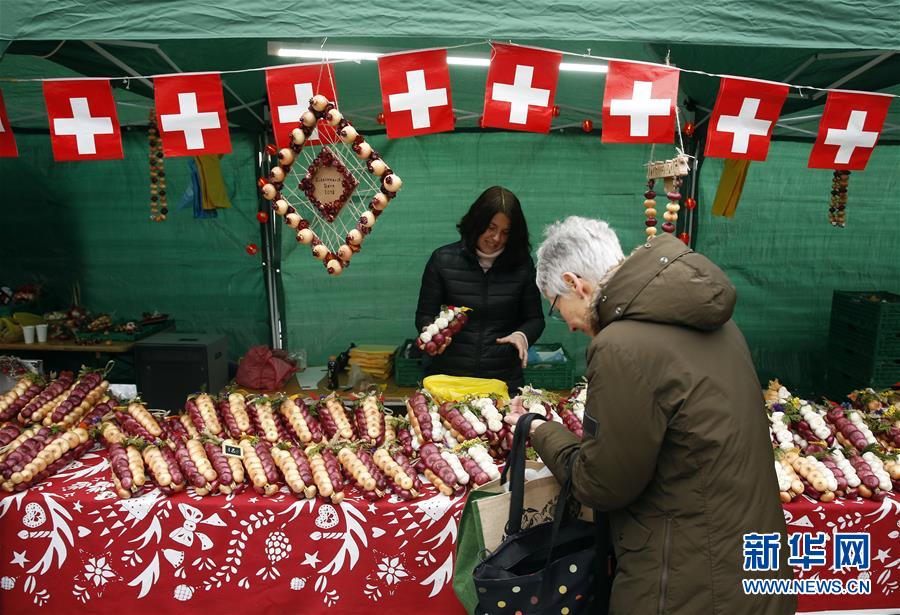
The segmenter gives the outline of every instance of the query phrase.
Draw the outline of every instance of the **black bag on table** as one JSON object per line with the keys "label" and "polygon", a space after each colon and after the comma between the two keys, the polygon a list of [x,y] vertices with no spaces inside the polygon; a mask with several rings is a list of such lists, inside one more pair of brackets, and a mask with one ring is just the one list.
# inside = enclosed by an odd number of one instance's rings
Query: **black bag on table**
{"label": "black bag on table", "polygon": [[475,609],[475,615],[560,613],[574,615],[581,613],[595,615],[606,613],[608,608],[608,577],[597,583],[598,528],[595,523],[579,520],[577,510],[570,513],[571,467],[578,453],[573,454],[569,461],[570,477],[562,487],[556,504],[553,522],[543,523],[527,529],[521,530],[525,482],[525,448],[532,420],[545,418],[536,414],[526,414],[518,421],[511,450],[501,478],[503,484],[509,479],[511,492],[510,509],[505,538],[495,551],[487,555],[473,573],[479,601]]}

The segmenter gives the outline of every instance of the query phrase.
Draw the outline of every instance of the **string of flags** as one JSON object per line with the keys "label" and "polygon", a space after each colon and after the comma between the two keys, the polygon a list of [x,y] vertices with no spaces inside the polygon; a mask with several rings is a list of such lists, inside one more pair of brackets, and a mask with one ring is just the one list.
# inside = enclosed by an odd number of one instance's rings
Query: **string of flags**
{"label": "string of flags", "polygon": [[[563,52],[517,45],[493,43],[487,78],[481,127],[544,133],[550,131]],[[673,143],[680,68],[641,62],[613,59],[609,60],[602,106],[602,143]],[[446,48],[386,54],[377,58],[386,134],[391,139],[452,131],[455,125]],[[162,75],[153,78],[156,119],[165,157],[231,153],[231,146],[220,72]],[[58,161],[123,159],[121,133],[109,78],[43,80],[43,87],[54,157]],[[772,134],[791,85],[742,77],[723,76],[710,120],[704,154],[709,157],[765,161]],[[864,170],[883,128],[893,95],[830,89],[808,164],[809,168]],[[334,101],[338,100],[332,65],[328,63],[264,68],[274,134],[279,147],[286,146],[313,94],[319,93]],[[0,157],[16,157],[18,152],[0,91]],[[330,143],[338,139],[332,127],[320,121],[310,143]]]}

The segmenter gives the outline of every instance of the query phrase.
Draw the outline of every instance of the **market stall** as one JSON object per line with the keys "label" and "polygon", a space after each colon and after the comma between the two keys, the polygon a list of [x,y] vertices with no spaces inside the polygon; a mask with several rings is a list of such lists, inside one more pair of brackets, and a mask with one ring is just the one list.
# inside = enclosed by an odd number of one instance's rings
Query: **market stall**
{"label": "market stall", "polygon": [[[24,0],[5,6],[0,32],[0,351],[60,362],[0,393],[0,612],[188,610],[324,611],[461,613],[452,588],[457,525],[467,492],[498,473],[511,441],[504,395],[445,398],[422,384],[422,356],[443,353],[467,319],[465,307],[445,306],[421,332],[412,317],[429,253],[458,237],[457,224],[476,194],[497,183],[520,196],[533,239],[564,214],[606,219],[628,248],[669,233],[719,263],[739,291],[734,320],[746,336],[761,382],[779,375],[803,394],[769,388],[766,411],[788,532],[868,532],[872,556],[868,571],[797,570],[797,579],[871,580],[869,595],[802,595],[800,612],[887,613],[899,603],[900,403],[888,389],[900,379],[898,348],[900,245],[886,215],[896,203],[891,184],[900,160],[900,47],[890,6],[857,0],[795,12],[741,1],[679,7],[606,1],[575,8],[490,2],[448,10],[440,2],[408,2],[401,13],[372,3],[345,2],[340,12],[226,0],[213,7],[150,3],[109,7]],[[521,394],[530,407],[582,436],[583,386],[570,389],[584,371],[587,338],[548,318],[541,343],[532,345]],[[170,326],[169,312],[183,331],[223,335],[226,351],[169,347],[155,352],[152,388],[133,373],[67,372],[75,353],[129,357],[137,340]],[[262,344],[304,360],[307,370],[267,387],[221,388],[231,362]],[[167,391],[174,404],[111,396],[109,381],[140,387],[146,399]],[[50,342],[30,339],[40,325]],[[208,377],[215,354],[219,380]]]}
{"label": "market stall", "polygon": [[[0,402],[0,417],[15,419],[0,428],[0,604],[5,612],[65,612],[72,608],[103,613],[113,604],[149,602],[164,612],[214,607],[223,601],[267,612],[301,600],[305,612],[366,612],[374,606],[414,613],[425,600],[433,613],[462,613],[452,587],[459,518],[467,490],[497,477],[511,437],[501,417],[510,410],[501,397],[481,396],[441,403],[430,390],[415,391],[400,412],[389,412],[375,390],[346,397],[254,396],[233,390],[216,399],[204,392],[186,400],[184,413],[167,417],[151,414],[138,399],[115,406],[101,373],[88,371],[77,376],[66,374],[47,384],[27,375]],[[893,546],[898,532],[900,468],[893,452],[900,432],[894,392],[856,391],[845,405],[822,406],[796,397],[774,381],[766,395],[778,479],[789,534],[850,532],[869,534],[868,566],[836,570],[823,564],[794,570],[796,579],[869,580],[870,591],[861,595],[802,595],[799,612],[879,612],[896,604],[895,568],[900,560]],[[526,386],[521,395],[523,406],[582,434],[585,386],[579,385],[563,398]],[[821,561],[831,561],[834,545],[827,540]]]}
{"label": "market stall", "polygon": [[[206,499],[187,492],[168,499],[156,491],[131,500],[117,500],[107,477],[109,470],[103,455],[93,452],[37,488],[0,500],[0,605],[5,613],[64,613],[68,612],[103,613],[125,604],[138,611],[151,607],[157,613],[216,610],[227,602],[230,610],[278,614],[289,604],[305,613],[369,613],[378,608],[397,613],[427,612],[436,615],[463,614],[451,586],[456,530],[463,499],[438,495],[429,487],[418,500],[407,502],[393,498],[371,503],[354,494],[336,506],[320,501],[299,501],[284,491],[265,499],[250,493]],[[871,578],[873,593],[865,596],[802,596],[799,612],[886,613],[897,604],[899,551],[895,547],[900,498],[895,494],[880,502],[861,499],[823,504],[804,497],[784,506],[789,532],[832,532],[837,528],[872,534],[872,559],[869,571],[836,573],[822,566],[797,578],[842,579]]]}

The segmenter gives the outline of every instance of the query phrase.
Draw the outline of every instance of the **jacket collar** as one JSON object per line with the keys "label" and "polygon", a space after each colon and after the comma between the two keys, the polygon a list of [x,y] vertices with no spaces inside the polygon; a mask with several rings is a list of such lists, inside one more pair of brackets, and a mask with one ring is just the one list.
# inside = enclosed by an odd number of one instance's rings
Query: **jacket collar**
{"label": "jacket collar", "polygon": [[630,254],[607,283],[599,288],[595,299],[594,312],[598,331],[626,315],[628,308],[639,294],[658,276],[675,261],[683,256],[692,252],[683,242],[669,235],[662,235],[649,240]]}

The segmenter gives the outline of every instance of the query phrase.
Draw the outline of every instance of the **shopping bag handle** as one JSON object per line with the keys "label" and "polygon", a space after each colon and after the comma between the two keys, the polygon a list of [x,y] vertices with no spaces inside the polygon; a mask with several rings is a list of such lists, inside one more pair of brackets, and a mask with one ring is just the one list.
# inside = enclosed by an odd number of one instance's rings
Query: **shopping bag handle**
{"label": "shopping bag handle", "polygon": [[567,458],[567,478],[561,487],[555,509],[550,542],[550,546],[542,577],[540,596],[545,596],[550,577],[549,571],[550,567],[554,560],[554,553],[557,543],[562,525],[568,515],[568,509],[570,498],[572,491],[572,478],[574,465],[582,449],[578,448]]}
{"label": "shopping bag handle", "polygon": [[536,413],[529,413],[520,417],[516,424],[512,446],[507,458],[507,462],[502,472],[500,480],[502,486],[509,480],[511,495],[509,513],[506,529],[506,535],[510,536],[521,531],[524,502],[526,447],[533,420],[546,420],[546,417]]}

